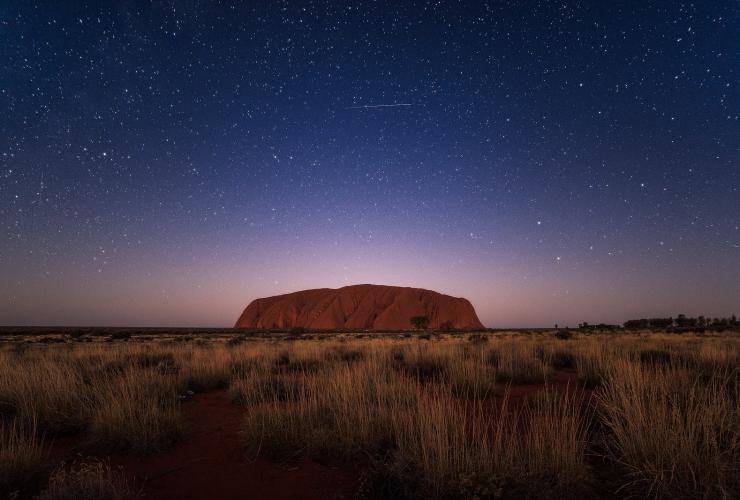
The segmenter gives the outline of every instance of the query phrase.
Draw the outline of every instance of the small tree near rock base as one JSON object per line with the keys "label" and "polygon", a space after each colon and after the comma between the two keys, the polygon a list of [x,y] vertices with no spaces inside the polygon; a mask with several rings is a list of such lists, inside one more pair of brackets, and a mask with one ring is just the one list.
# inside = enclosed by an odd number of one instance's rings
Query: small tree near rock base
{"label": "small tree near rock base", "polygon": [[427,329],[429,323],[429,319],[425,316],[414,316],[409,319],[413,327],[418,330],[423,330]]}

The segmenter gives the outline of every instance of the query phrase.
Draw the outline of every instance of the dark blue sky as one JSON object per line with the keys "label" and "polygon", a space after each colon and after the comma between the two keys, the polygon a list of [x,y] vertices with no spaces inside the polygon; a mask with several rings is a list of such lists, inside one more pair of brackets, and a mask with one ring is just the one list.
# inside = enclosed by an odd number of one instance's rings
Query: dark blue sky
{"label": "dark blue sky", "polygon": [[740,5],[736,2],[440,2],[436,3],[306,2],[106,2],[84,5],[17,1],[0,4],[0,324],[231,325],[249,299],[301,289],[370,282],[425,287],[470,299],[488,326],[527,326],[623,320],[641,316],[688,314],[728,315],[740,311]]}

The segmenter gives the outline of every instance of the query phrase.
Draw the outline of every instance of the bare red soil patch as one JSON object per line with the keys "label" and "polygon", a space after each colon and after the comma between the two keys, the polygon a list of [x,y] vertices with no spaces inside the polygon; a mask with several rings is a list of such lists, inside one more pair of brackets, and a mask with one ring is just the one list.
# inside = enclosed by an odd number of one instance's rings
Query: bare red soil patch
{"label": "bare red soil patch", "polygon": [[230,403],[227,391],[222,390],[197,395],[182,405],[182,410],[189,423],[189,431],[186,441],[161,454],[144,457],[111,457],[112,466],[122,466],[126,474],[134,478],[137,485],[143,486],[146,499],[317,499],[350,498],[357,489],[358,479],[355,474],[338,467],[330,467],[306,460],[284,465],[261,459],[254,460],[245,456],[239,433],[243,409]]}
{"label": "bare red soil patch", "polygon": [[508,405],[510,409],[518,409],[523,405],[527,398],[547,388],[552,391],[561,393],[570,392],[574,392],[578,393],[580,398],[587,402],[592,398],[593,390],[582,387],[578,382],[577,370],[570,368],[555,370],[546,384],[539,383],[533,384],[496,384],[496,390],[495,394],[500,401],[508,392]]}

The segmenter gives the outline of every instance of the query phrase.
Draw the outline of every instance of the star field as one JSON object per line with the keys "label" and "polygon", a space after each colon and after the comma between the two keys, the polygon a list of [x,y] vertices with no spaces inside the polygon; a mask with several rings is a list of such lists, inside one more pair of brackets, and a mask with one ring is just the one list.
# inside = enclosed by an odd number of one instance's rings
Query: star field
{"label": "star field", "polygon": [[624,321],[629,318],[678,314],[728,316],[740,306],[740,6],[735,2],[401,2],[125,2],[73,6],[66,2],[6,2],[0,10],[0,324],[230,326],[250,299],[301,289],[371,283],[422,287],[469,298],[487,326],[531,326]]}

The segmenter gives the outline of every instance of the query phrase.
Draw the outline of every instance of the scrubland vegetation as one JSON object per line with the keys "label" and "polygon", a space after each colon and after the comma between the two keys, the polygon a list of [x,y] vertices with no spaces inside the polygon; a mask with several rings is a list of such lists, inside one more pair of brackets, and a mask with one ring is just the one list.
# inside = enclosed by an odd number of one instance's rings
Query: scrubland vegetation
{"label": "scrubland vegetation", "polygon": [[[191,337],[184,341],[158,338],[86,342],[84,337],[53,344],[7,342],[0,349],[0,499],[14,494],[22,498],[134,498],[140,493],[123,474],[100,461],[110,454],[157,454],[188,438],[188,425],[180,409],[201,392],[227,388],[230,400],[244,411],[241,437],[245,454],[281,462],[304,458],[351,465],[360,472],[359,498],[570,498],[574,497],[735,498],[740,494],[740,340],[736,335],[590,334],[558,335],[551,332],[532,334],[469,334],[397,335],[356,339],[350,335],[307,335],[257,339],[244,336]],[[60,465],[50,457],[56,440],[73,437],[91,459]]]}

